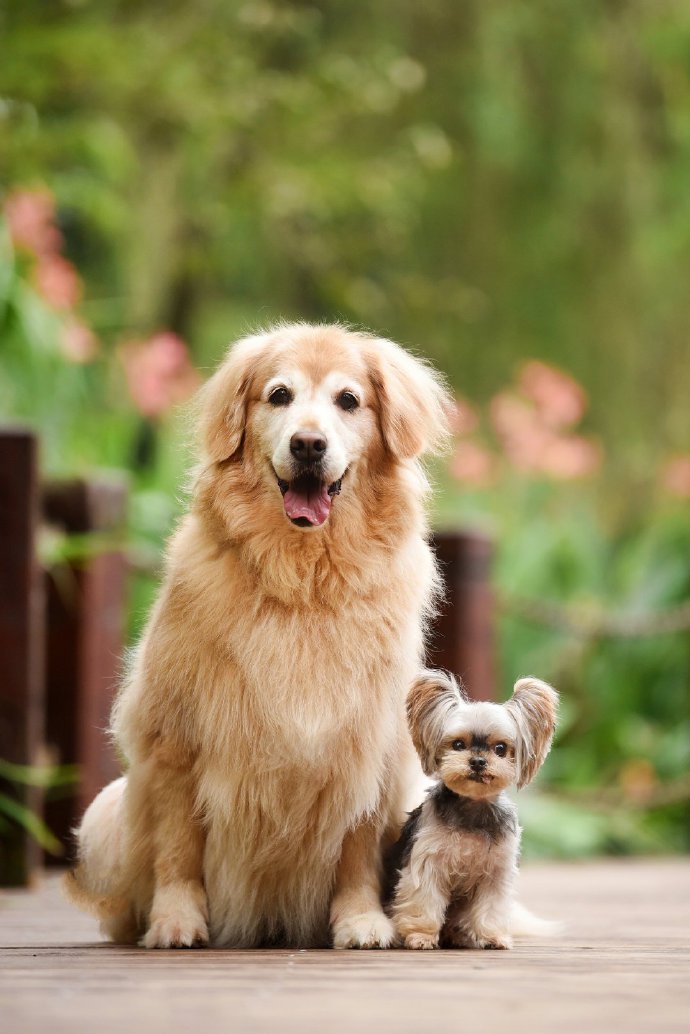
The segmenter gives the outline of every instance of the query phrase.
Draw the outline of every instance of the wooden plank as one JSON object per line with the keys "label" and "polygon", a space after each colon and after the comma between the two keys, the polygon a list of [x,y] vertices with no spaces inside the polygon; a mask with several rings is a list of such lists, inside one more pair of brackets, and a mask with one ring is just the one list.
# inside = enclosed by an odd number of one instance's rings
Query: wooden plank
{"label": "wooden plank", "polygon": [[[20,429],[3,429],[0,433],[0,657],[2,661],[2,676],[0,680],[0,757],[23,765],[37,763],[42,735],[44,602],[41,576],[35,553],[35,541],[38,518],[38,447],[33,433]],[[39,850],[28,834],[13,830],[0,844],[0,884],[12,885],[28,883],[39,861]],[[40,795],[36,789],[4,786],[2,790],[36,812],[40,807]]]}
{"label": "wooden plank", "polygon": [[81,574],[82,632],[80,647],[80,698],[76,716],[78,724],[78,762],[82,766],[77,805],[79,817],[103,787],[121,774],[121,766],[107,733],[112,705],[122,664],[124,645],[124,621],[126,582],[126,562],[123,550],[112,550],[95,556]]}
{"label": "wooden plank", "polygon": [[478,700],[492,700],[496,698],[495,653],[495,610],[491,584],[492,542],[486,537],[475,533],[437,532],[432,540],[440,563],[446,591],[445,599],[432,629],[431,645],[428,651],[429,666],[444,668],[461,677],[470,696]]}
{"label": "wooden plank", "polygon": [[[81,591],[78,576],[71,564],[64,563],[50,568],[45,572],[47,619],[46,644],[46,704],[45,729],[46,753],[53,764],[76,763],[79,753],[77,712],[79,696],[79,616]],[[48,799],[45,804],[45,818],[50,829],[63,845],[65,852],[69,851],[70,831],[74,825],[78,807],[75,787],[65,787],[57,798]],[[49,863],[64,862],[64,856],[58,860],[47,854],[44,859]]]}
{"label": "wooden plank", "polygon": [[527,865],[520,877],[520,898],[537,913],[564,920],[566,932],[554,939],[521,940],[511,952],[188,951],[153,952],[98,943],[95,921],[71,909],[50,880],[39,893],[9,892],[0,901],[0,1013],[3,1029],[14,1034],[39,1034],[49,1016],[51,1032],[113,1034],[130,1026],[154,1034],[197,1029],[205,1034],[220,1032],[286,1032],[344,1034],[353,1030],[411,1032],[463,1029],[468,1026],[530,1034],[608,1034],[613,1028],[636,1034],[686,1032],[690,1000],[687,976],[690,965],[690,863],[681,858]]}
{"label": "wooden plank", "polygon": [[49,803],[47,810],[49,825],[70,850],[72,829],[91,800],[106,783],[120,774],[120,766],[106,732],[123,651],[126,562],[124,553],[116,541],[126,521],[127,488],[122,480],[92,478],[46,485],[43,495],[43,510],[46,520],[72,534],[95,535],[114,540],[111,546],[102,541],[95,551],[82,559],[55,567],[48,575],[47,743],[53,757],[62,763],[78,763],[81,779],[75,793]]}

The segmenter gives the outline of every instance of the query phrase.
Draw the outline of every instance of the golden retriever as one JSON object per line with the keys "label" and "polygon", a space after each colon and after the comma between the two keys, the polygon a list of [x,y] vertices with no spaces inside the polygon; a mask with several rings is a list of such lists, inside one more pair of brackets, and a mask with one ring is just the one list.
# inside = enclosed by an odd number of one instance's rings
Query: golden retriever
{"label": "golden retriever", "polygon": [[397,834],[421,772],[405,723],[405,696],[423,662],[424,629],[438,585],[423,506],[428,486],[418,458],[444,443],[448,399],[440,379],[427,365],[391,342],[336,326],[292,324],[239,341],[201,392],[201,457],[191,506],[169,543],[164,584],[114,709],[112,730],[127,763],[127,774],[104,789],[89,808],[78,831],[78,864],[66,881],[73,899],[97,914],[111,939],[161,948],[205,944],[246,947],[264,945],[386,947],[395,933],[381,906],[379,882],[383,842]]}

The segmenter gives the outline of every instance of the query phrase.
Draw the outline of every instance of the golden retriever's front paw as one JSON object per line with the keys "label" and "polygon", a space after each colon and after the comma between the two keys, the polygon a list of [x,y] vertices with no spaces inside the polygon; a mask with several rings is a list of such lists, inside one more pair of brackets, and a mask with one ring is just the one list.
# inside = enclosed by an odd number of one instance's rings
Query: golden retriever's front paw
{"label": "golden retriever's front paw", "polygon": [[146,948],[153,949],[187,948],[202,947],[207,946],[209,938],[207,925],[202,915],[192,916],[180,916],[172,915],[153,919],[148,931],[140,943]]}
{"label": "golden retriever's front paw", "polygon": [[184,948],[201,947],[207,945],[209,938],[207,922],[208,918],[208,907],[204,887],[197,881],[179,881],[157,887],[154,896],[151,909],[149,929],[140,943],[144,947],[152,949]]}
{"label": "golden retriever's front paw", "polygon": [[394,940],[395,934],[393,923],[382,911],[371,911],[365,913],[339,918],[333,927],[333,948],[345,949],[356,948],[368,949],[385,948],[390,947]]}
{"label": "golden retriever's front paw", "polygon": [[404,940],[404,946],[406,949],[421,950],[431,950],[437,948],[439,943],[437,935],[432,935],[421,933],[413,933],[407,935]]}

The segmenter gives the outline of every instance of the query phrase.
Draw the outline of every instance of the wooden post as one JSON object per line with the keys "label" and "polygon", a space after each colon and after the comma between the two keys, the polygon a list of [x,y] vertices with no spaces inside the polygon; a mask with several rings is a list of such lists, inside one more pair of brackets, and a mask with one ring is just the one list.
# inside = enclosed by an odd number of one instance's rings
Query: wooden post
{"label": "wooden post", "polygon": [[48,803],[46,813],[49,827],[70,850],[71,830],[100,789],[121,772],[107,733],[110,711],[122,661],[126,575],[126,559],[120,544],[115,540],[125,525],[127,494],[123,481],[93,479],[48,484],[43,493],[43,510],[46,521],[69,533],[113,537],[112,543],[94,541],[95,550],[81,559],[61,564],[48,572],[48,626],[46,738],[49,753],[59,763],[79,764],[80,776],[78,788],[68,796]]}
{"label": "wooden post", "polygon": [[[36,764],[42,738],[44,605],[42,581],[35,551],[39,501],[38,474],[38,448],[35,436],[27,430],[4,429],[0,431],[0,662],[2,669],[0,680],[0,758],[22,765]],[[40,860],[40,849],[25,831],[13,826],[9,835],[0,835],[0,885],[20,885],[28,883]],[[40,808],[40,793],[34,788],[3,784],[0,791],[35,812]]]}
{"label": "wooden post", "polygon": [[432,667],[444,668],[461,677],[469,695],[478,700],[494,700],[496,696],[495,661],[494,604],[490,578],[492,555],[492,543],[487,537],[472,533],[440,532],[434,535],[433,544],[437,554],[445,587],[445,597],[440,613],[433,626],[427,663]]}

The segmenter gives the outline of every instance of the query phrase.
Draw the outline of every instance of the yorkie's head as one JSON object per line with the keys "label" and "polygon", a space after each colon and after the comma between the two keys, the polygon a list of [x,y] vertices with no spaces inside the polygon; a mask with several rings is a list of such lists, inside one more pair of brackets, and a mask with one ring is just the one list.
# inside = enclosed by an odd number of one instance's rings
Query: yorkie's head
{"label": "yorkie's head", "polygon": [[409,693],[407,711],[411,735],[426,775],[439,777],[456,794],[475,799],[488,799],[514,782],[519,789],[531,781],[547,756],[554,733],[558,699],[556,691],[544,682],[534,678],[522,678],[515,684],[512,697],[503,705],[469,701],[462,687],[452,676],[442,671],[427,671],[417,679]]}

